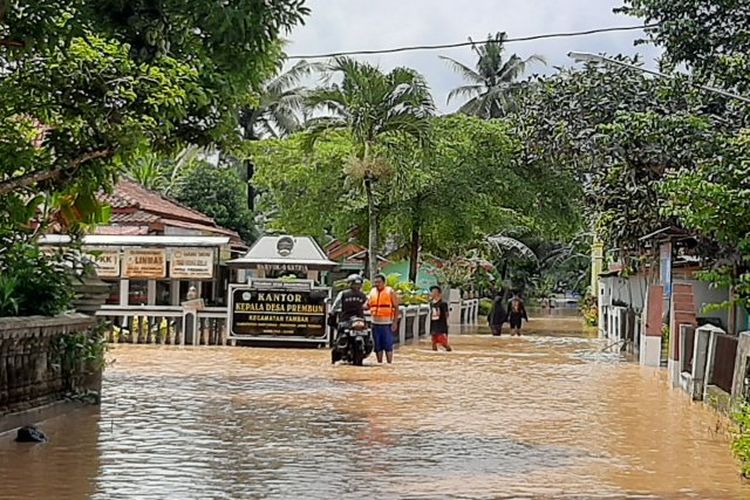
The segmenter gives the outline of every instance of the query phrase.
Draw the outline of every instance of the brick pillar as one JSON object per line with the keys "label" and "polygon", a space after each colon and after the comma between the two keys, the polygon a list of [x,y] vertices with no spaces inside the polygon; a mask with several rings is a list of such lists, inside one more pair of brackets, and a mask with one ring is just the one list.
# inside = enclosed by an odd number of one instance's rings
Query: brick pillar
{"label": "brick pillar", "polygon": [[668,366],[668,370],[673,387],[679,386],[680,380],[680,361],[682,353],[680,351],[680,325],[690,325],[697,328],[697,313],[696,309],[693,285],[688,283],[675,283],[673,286],[671,299],[670,336],[670,340]]}
{"label": "brick pillar", "polygon": [[640,363],[649,366],[659,367],[661,362],[662,319],[664,302],[663,291],[663,286],[659,285],[650,285],[647,294],[646,314],[645,335],[642,336],[640,350]]}

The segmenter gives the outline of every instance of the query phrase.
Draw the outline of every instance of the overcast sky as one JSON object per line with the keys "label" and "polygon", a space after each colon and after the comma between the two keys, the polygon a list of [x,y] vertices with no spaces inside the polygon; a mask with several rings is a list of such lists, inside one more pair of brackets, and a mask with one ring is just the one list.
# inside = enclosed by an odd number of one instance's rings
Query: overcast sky
{"label": "overcast sky", "polygon": [[[621,0],[320,0],[306,0],[312,11],[304,26],[297,28],[289,37],[288,55],[334,52],[348,50],[386,48],[409,45],[436,44],[466,41],[469,36],[476,40],[485,38],[488,33],[505,31],[512,37],[640,24],[640,20],[614,14],[612,9],[622,4]],[[538,53],[547,59],[549,67],[535,65],[530,72],[550,72],[552,66],[575,64],[565,55],[570,51],[640,54],[654,68],[658,51],[650,45],[634,46],[633,42],[642,35],[641,30],[558,39],[508,44],[508,51],[525,57]],[[427,77],[438,105],[446,112],[455,108],[457,103],[447,106],[445,102],[448,91],[461,84],[461,79],[437,55],[447,55],[473,66],[475,60],[469,47],[436,51],[424,51],[364,57],[387,70],[397,66],[411,66]]]}

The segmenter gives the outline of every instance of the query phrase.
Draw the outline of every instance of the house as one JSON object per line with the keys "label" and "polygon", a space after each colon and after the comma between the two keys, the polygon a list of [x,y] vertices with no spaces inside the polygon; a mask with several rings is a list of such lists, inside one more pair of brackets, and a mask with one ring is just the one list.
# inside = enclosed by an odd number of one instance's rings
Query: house
{"label": "house", "polygon": [[[124,306],[131,305],[178,305],[185,300],[191,287],[195,287],[198,295],[209,304],[224,304],[231,271],[225,262],[247,251],[247,246],[235,231],[219,226],[213,219],[158,192],[148,189],[129,178],[122,178],[110,193],[100,193],[99,200],[113,208],[109,224],[101,225],[83,239],[83,250],[89,254],[96,265],[99,278],[112,285],[108,304]],[[49,234],[42,238],[41,244],[52,245],[66,244],[70,240],[66,235]]]}

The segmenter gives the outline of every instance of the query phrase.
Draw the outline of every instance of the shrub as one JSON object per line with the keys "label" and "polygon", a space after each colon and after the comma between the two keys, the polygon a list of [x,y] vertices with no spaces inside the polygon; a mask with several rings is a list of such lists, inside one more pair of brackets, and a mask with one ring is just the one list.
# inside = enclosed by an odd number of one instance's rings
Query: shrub
{"label": "shrub", "polygon": [[744,401],[733,414],[732,418],[736,426],[735,430],[733,434],[732,449],[735,456],[741,463],[743,477],[750,478],[750,404]]}
{"label": "shrub", "polygon": [[53,316],[69,308],[74,296],[72,288],[72,273],[65,254],[61,253],[47,255],[36,245],[30,243],[17,241],[10,244],[0,255],[0,316],[23,316],[36,315]]}
{"label": "shrub", "polygon": [[588,326],[598,326],[598,298],[592,295],[585,295],[579,302],[579,310],[583,316]]}

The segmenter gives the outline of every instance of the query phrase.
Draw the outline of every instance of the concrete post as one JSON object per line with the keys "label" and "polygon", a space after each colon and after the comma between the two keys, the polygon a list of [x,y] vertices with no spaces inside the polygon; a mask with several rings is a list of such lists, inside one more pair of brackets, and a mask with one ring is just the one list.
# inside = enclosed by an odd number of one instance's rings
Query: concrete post
{"label": "concrete post", "polygon": [[414,319],[412,331],[413,332],[412,343],[418,343],[420,336],[420,325],[422,309],[421,306],[414,306]]}
{"label": "concrete post", "polygon": [[400,310],[399,333],[399,345],[404,346],[406,342],[406,309],[404,306],[400,306],[399,310]]}
{"label": "concrete post", "polygon": [[461,290],[452,288],[449,292],[449,325],[459,327],[458,331],[460,334],[462,301],[461,294]]}
{"label": "concrete post", "polygon": [[432,306],[429,305],[425,306],[426,321],[425,319],[425,336],[429,336],[430,334],[431,322],[431,307]]}

